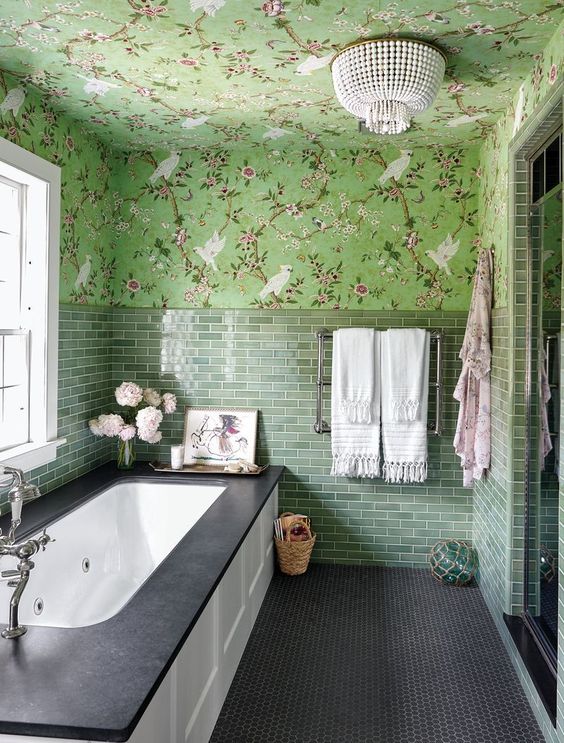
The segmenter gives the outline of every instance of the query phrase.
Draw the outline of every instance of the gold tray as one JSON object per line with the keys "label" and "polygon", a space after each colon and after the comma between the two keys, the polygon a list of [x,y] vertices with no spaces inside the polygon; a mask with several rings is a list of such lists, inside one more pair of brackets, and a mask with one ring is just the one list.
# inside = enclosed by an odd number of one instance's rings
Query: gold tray
{"label": "gold tray", "polygon": [[169,463],[155,461],[148,464],[156,471],[163,472],[194,474],[232,475],[238,475],[255,476],[260,474],[267,469],[269,465],[260,466],[257,472],[238,472],[226,471],[223,465],[184,465],[182,469],[173,469]]}

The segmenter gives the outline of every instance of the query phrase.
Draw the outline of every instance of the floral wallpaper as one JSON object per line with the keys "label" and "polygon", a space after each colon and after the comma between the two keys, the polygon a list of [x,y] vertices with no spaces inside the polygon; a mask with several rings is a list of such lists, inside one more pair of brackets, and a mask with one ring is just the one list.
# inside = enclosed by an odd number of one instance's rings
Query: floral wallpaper
{"label": "floral wallpaper", "polygon": [[[113,241],[114,204],[110,185],[111,175],[115,170],[111,150],[77,124],[52,107],[50,99],[30,91],[18,112],[17,122],[6,116],[0,116],[0,135],[60,167],[62,176],[61,199],[61,255],[60,296],[62,301],[70,300],[95,304],[107,304],[110,298],[115,260]],[[0,70],[0,97],[14,86],[15,80]]]}
{"label": "floral wallpaper", "polygon": [[12,73],[15,79],[9,97],[0,102],[0,112],[16,126],[26,98],[36,85],[52,105],[87,126],[108,144],[126,150],[205,148],[219,149],[235,145],[303,148],[318,140],[330,149],[381,147],[384,140],[358,133],[355,119],[343,110],[334,97],[329,65],[333,54],[355,40],[380,35],[418,36],[439,45],[448,56],[446,79],[435,105],[415,122],[413,128],[396,140],[404,150],[437,142],[454,148],[482,138],[510,103],[523,77],[530,71],[532,58],[542,52],[561,17],[563,0],[435,0],[431,3],[414,0],[344,3],[340,0],[115,0],[0,0],[0,65]]}
{"label": "floral wallpaper", "polygon": [[[436,146],[402,151],[393,144],[381,149],[351,149],[335,151],[316,145],[301,151],[215,149],[158,154],[138,153],[123,156],[117,188],[121,206],[116,257],[116,278],[112,302],[129,306],[183,307],[267,307],[462,310],[468,306],[471,277],[474,269],[477,228],[478,149]],[[72,298],[82,302],[89,288],[82,287]]]}
{"label": "floral wallpaper", "polygon": [[479,223],[481,227],[481,241],[484,246],[493,248],[495,257],[494,303],[496,307],[507,307],[508,267],[508,218],[507,207],[509,198],[508,183],[509,157],[508,146],[523,123],[544,97],[548,95],[563,72],[564,58],[564,22],[562,22],[543,51],[534,56],[534,67],[524,80],[506,114],[492,129],[484,143],[480,158],[480,190]]}

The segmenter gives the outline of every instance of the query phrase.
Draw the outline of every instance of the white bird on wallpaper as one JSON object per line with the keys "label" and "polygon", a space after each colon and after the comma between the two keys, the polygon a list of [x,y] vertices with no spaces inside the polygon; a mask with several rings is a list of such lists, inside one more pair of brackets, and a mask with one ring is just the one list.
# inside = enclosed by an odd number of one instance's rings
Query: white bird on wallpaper
{"label": "white bird on wallpaper", "polygon": [[487,116],[487,113],[480,113],[472,116],[465,114],[459,117],[450,120],[446,123],[446,127],[452,128],[467,124],[472,123],[481,119]]}
{"label": "white bird on wallpaper", "polygon": [[119,88],[120,86],[114,83],[107,82],[96,78],[88,78],[82,75],[78,75],[78,77],[86,81],[86,83],[83,88],[84,92],[91,94],[103,96],[112,88]]}
{"label": "white bird on wallpaper", "polygon": [[459,240],[453,241],[451,234],[449,233],[443,242],[437,247],[436,251],[426,251],[426,254],[435,262],[439,269],[443,269],[450,276],[452,273],[448,265],[448,261],[452,259],[458,250],[460,242]]}
{"label": "white bird on wallpaper", "polygon": [[401,156],[390,163],[382,174],[379,179],[379,183],[383,185],[391,178],[398,180],[409,165],[412,152],[409,150],[400,150]]}
{"label": "white bird on wallpaper", "polygon": [[208,116],[201,116],[197,118],[187,118],[182,122],[181,127],[186,129],[190,129],[198,127],[206,123],[209,118]]}
{"label": "white bird on wallpaper", "polygon": [[308,56],[308,58],[297,67],[295,74],[304,75],[302,76],[309,75],[314,71],[322,68],[328,65],[334,54],[330,54],[322,57],[317,57],[313,55]]}
{"label": "white bird on wallpaper", "polygon": [[281,128],[277,127],[272,127],[266,131],[263,135],[263,139],[269,139],[273,140],[278,139],[287,134],[289,134],[289,132]]}
{"label": "white bird on wallpaper", "polygon": [[86,256],[86,260],[79,270],[77,277],[75,281],[75,288],[78,289],[82,286],[85,286],[91,270],[92,265],[91,262],[91,256],[87,254]]}
{"label": "white bird on wallpaper", "polygon": [[178,165],[180,157],[180,151],[171,151],[170,156],[161,162],[149,178],[149,182],[153,183],[161,177],[166,179],[170,178],[172,172]]}
{"label": "white bird on wallpaper", "polygon": [[521,85],[519,89],[519,94],[517,103],[515,109],[513,129],[513,135],[514,137],[521,125],[523,116],[525,100],[525,92],[524,85]]}
{"label": "white bird on wallpaper", "polygon": [[214,271],[218,271],[215,259],[225,246],[226,238],[220,239],[217,229],[213,234],[211,238],[207,240],[204,247],[195,247],[194,250],[204,261],[206,265],[211,265]]}
{"label": "white bird on wallpaper", "polygon": [[221,9],[225,4],[225,0],[191,0],[191,10],[194,12],[198,10],[203,10],[207,16],[214,16],[217,10]]}
{"label": "white bird on wallpaper", "polygon": [[21,87],[16,87],[8,91],[0,107],[0,112],[4,114],[11,110],[15,118],[18,114],[19,110],[25,99],[25,90]]}
{"label": "white bird on wallpaper", "polygon": [[277,297],[278,297],[282,289],[288,281],[292,270],[292,265],[280,265],[280,272],[271,277],[263,288],[259,293],[260,299],[265,300],[268,295],[272,293]]}

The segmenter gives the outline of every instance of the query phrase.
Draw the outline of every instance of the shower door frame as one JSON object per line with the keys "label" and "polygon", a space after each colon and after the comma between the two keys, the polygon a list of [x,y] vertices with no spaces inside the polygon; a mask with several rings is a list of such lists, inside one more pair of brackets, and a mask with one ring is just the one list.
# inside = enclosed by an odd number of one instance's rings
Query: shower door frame
{"label": "shower door frame", "polygon": [[[519,613],[545,662],[549,672],[556,678],[557,672],[557,653],[528,609],[529,571],[528,536],[531,523],[531,510],[528,496],[530,477],[530,423],[532,350],[531,345],[532,292],[532,259],[530,238],[531,216],[531,185],[530,160],[562,125],[563,97],[564,87],[561,83],[540,110],[525,123],[510,145],[510,213],[509,248],[511,300],[512,318],[513,357],[511,366],[515,392],[512,404],[513,414],[510,467],[513,474],[512,493],[512,523],[510,548],[511,562],[511,606],[520,605]],[[515,284],[525,285],[526,302],[519,302]],[[524,390],[519,390],[519,376],[525,369]],[[522,529],[517,524],[520,510],[523,515]]]}

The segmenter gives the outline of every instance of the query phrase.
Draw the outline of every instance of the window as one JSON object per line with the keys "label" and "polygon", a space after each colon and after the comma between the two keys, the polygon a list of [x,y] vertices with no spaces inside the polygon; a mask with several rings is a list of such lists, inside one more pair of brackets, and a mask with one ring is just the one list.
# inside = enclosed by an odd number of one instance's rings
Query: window
{"label": "window", "polygon": [[5,140],[0,140],[0,461],[29,470],[53,460],[56,454],[57,440],[57,427],[58,253],[60,209],[60,171],[57,167]]}

